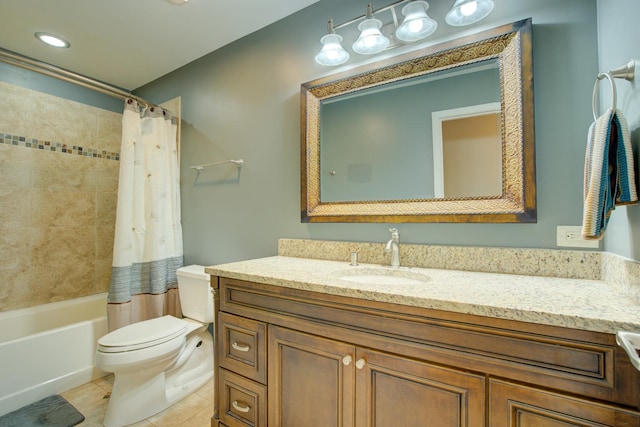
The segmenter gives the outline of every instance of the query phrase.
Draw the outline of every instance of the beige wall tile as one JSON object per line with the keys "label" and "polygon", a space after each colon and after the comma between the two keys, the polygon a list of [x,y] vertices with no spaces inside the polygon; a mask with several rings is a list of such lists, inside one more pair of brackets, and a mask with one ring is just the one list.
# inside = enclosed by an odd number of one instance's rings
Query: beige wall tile
{"label": "beige wall tile", "polygon": [[60,189],[78,189],[94,191],[96,187],[96,170],[95,165],[97,161],[107,161],[84,156],[40,150],[34,150],[33,159],[33,187],[37,188]]}
{"label": "beige wall tile", "polygon": [[97,135],[96,148],[110,152],[120,152],[121,139],[122,133],[122,114],[115,113],[102,110],[97,111]]}
{"label": "beige wall tile", "polygon": [[93,293],[93,288],[94,274],[93,263],[67,263],[53,266],[34,266],[32,270],[31,279],[29,284],[30,292],[35,300],[39,301],[39,304],[66,300],[80,297]]}
{"label": "beige wall tile", "polygon": [[38,123],[34,123],[34,138],[63,143],[69,146],[95,147],[97,136],[97,118],[93,110],[82,104],[45,94],[34,92],[34,120]]}
{"label": "beige wall tile", "polygon": [[102,260],[96,260],[94,264],[94,275],[95,273],[93,293],[99,293],[108,292],[110,284],[111,277],[112,263],[112,259],[110,256],[108,259]]}
{"label": "beige wall tile", "polygon": [[96,236],[95,227],[32,227],[31,231],[32,265],[40,267],[48,267],[54,269],[61,265],[65,265],[79,263],[93,263],[95,256],[95,240]]}
{"label": "beige wall tile", "polygon": [[98,226],[105,226],[109,225],[112,229],[115,225],[117,202],[117,192],[98,192],[96,195],[96,215],[95,224]]}
{"label": "beige wall tile", "polygon": [[[29,235],[29,228],[23,227],[10,227],[0,229],[0,271],[10,271],[27,270],[30,265],[31,256]],[[6,286],[6,282],[1,282],[0,289]]]}
{"label": "beige wall tile", "polygon": [[[32,167],[33,149],[0,143],[0,182],[7,185],[19,187],[27,187],[31,186],[32,178]],[[0,117],[4,114],[0,113]]]}
{"label": "beige wall tile", "polygon": [[30,205],[30,195],[31,189],[4,185],[0,184],[0,229],[12,229],[21,228],[29,226],[30,216],[31,212]]}
{"label": "beige wall tile", "polygon": [[47,189],[34,189],[32,194],[31,207],[31,225],[35,227],[60,227],[91,226],[95,225],[96,209],[96,196],[94,192],[75,190],[58,191]]}
{"label": "beige wall tile", "polygon": [[114,226],[97,226],[96,229],[96,250],[95,259],[99,261],[104,260],[111,262],[113,253],[114,233]]}
{"label": "beige wall tile", "polygon": [[3,82],[0,82],[0,119],[0,132],[9,133],[24,136],[29,136],[29,121],[30,111],[33,109],[32,104],[32,91]]}
{"label": "beige wall tile", "polygon": [[119,172],[120,162],[112,160],[102,160],[98,159],[95,163],[96,179],[96,189],[100,192],[117,192],[118,188]]}
{"label": "beige wall tile", "polygon": [[110,283],[113,256],[114,226],[101,226],[96,228],[97,232],[96,247],[96,255],[94,264],[95,270],[95,274],[94,293],[108,292]]}
{"label": "beige wall tile", "polygon": [[[0,257],[0,312],[83,296],[107,291],[110,281],[119,170],[119,163],[116,159],[120,144],[122,115],[39,92],[0,82],[0,133],[27,138],[15,146],[0,140]],[[28,144],[33,138],[43,145],[49,141],[45,148],[30,148]],[[83,148],[70,153],[63,152],[63,146],[71,150],[75,145]],[[101,155],[106,150],[109,158]]]}
{"label": "beige wall tile", "polygon": [[22,269],[0,269],[0,282],[4,284],[0,288],[0,312],[15,309],[27,307],[47,302],[44,298],[40,298],[32,292],[29,285],[32,272],[30,268]]}

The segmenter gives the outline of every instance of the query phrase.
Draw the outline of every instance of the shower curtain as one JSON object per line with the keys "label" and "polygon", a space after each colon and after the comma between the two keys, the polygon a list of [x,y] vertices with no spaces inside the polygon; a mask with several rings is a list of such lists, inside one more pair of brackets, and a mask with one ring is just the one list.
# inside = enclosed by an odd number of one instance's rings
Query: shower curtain
{"label": "shower curtain", "polygon": [[179,176],[176,121],[169,112],[158,107],[145,108],[141,111],[136,101],[128,98],[124,108],[115,234],[111,281],[108,296],[108,322],[110,331],[132,323],[168,314],[181,318],[181,312],[177,289],[176,269],[183,265],[183,252],[180,207]]}

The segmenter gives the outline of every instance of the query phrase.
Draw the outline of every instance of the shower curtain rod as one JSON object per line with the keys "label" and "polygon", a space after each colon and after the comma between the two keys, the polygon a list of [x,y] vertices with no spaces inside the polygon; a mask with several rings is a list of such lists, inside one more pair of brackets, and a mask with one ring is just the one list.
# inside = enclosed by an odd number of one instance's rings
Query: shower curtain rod
{"label": "shower curtain rod", "polygon": [[71,83],[108,95],[122,99],[133,99],[142,105],[149,107],[155,107],[156,105],[127,91],[108,84],[62,68],[40,61],[36,60],[8,50],[0,48],[0,61],[32,71],[62,80]]}

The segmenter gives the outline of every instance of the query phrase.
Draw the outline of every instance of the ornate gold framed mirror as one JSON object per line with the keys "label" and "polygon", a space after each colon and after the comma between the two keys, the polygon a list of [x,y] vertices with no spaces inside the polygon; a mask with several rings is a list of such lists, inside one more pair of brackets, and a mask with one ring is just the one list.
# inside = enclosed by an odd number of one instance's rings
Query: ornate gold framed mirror
{"label": "ornate gold framed mirror", "polygon": [[[527,19],[470,36],[302,84],[301,89],[301,216],[303,222],[496,222],[536,222],[536,203],[531,20]],[[487,114],[489,126],[494,128],[494,141],[485,146],[477,145],[483,126],[475,119]],[[445,138],[449,133],[465,135],[463,145]],[[453,119],[466,119],[440,127],[451,112]],[[492,175],[493,183],[477,188],[477,183]],[[467,188],[451,190],[456,182],[467,183]],[[495,151],[493,159],[485,160],[482,156]]]}

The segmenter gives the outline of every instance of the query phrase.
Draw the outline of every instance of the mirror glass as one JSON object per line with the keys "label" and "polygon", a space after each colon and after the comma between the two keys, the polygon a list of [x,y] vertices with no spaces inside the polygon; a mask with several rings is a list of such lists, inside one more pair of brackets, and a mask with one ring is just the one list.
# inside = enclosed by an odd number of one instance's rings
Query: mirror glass
{"label": "mirror glass", "polygon": [[303,84],[301,90],[301,179],[302,222],[535,222],[535,182],[531,45],[531,21],[525,20],[411,54],[404,55],[350,71]]}
{"label": "mirror glass", "polygon": [[[501,194],[501,186],[480,194],[474,188],[477,182],[461,166],[456,151],[466,152],[471,157],[476,150],[481,152],[487,148],[477,143],[475,136],[461,133],[464,129],[479,131],[486,128],[479,119],[462,118],[464,108],[488,104],[500,107],[499,65],[496,58],[453,69],[399,81],[323,100],[320,104],[321,125],[320,134],[321,201],[326,202],[339,202],[377,200],[427,199],[447,197],[496,196]],[[501,138],[496,132],[495,113],[492,117],[494,141],[499,142]],[[439,125],[439,147],[434,146],[434,132]],[[450,188],[447,194],[440,188],[443,184]],[[432,120],[433,113],[441,119]],[[464,145],[464,139],[474,142]],[[447,177],[446,183],[437,181]],[[502,170],[499,164],[495,170]]]}

